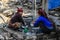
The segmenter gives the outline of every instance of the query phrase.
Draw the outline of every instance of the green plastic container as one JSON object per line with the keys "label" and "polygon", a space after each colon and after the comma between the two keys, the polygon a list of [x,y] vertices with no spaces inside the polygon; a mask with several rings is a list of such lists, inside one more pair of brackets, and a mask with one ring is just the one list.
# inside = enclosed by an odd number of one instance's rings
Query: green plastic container
{"label": "green plastic container", "polygon": [[27,33],[28,32],[28,28],[24,28],[24,33]]}

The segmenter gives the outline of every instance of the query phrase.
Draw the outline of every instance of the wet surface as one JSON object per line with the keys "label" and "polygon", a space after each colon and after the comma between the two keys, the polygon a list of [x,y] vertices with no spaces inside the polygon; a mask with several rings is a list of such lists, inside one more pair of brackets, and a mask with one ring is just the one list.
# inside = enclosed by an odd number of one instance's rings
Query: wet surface
{"label": "wet surface", "polygon": [[[35,17],[35,11],[34,8],[31,9],[28,9],[26,6],[24,7],[24,6],[22,6],[19,4],[19,5],[13,5],[14,3],[10,4],[10,6],[7,7],[7,9],[2,12],[2,13],[0,13],[0,15],[2,18],[0,18],[0,34],[1,34],[1,36],[4,36],[2,38],[4,38],[4,40],[6,39],[9,39],[10,38],[11,40],[14,40],[15,39],[16,40],[16,39],[19,40],[22,39],[22,40],[26,40],[28,39],[31,38],[31,40],[34,40],[36,38],[37,35],[35,35],[31,37],[31,33],[30,34],[28,32],[29,36],[25,36],[23,33],[17,31],[13,31],[13,30],[4,27],[7,27],[7,24],[6,23],[10,20],[10,17],[7,17],[5,14],[9,15],[8,14],[11,15],[11,13],[15,13],[16,12],[17,7],[23,7],[24,13],[28,14],[26,17],[27,17],[25,21],[27,21],[27,25],[29,23],[32,21],[32,18],[33,18],[33,20],[35,20],[35,18],[37,18],[37,16]],[[60,25],[60,20],[59,17],[55,17],[55,16],[49,15],[49,17],[52,18],[56,25],[58,25],[59,27],[58,28],[60,29],[60,26],[59,25]],[[39,37],[42,37],[43,40],[55,40],[54,38],[48,38],[49,35],[47,36],[45,35],[45,36],[43,34],[38,34],[38,37],[37,40],[40,40],[41,38],[39,38]],[[26,39],[23,38],[25,36]],[[11,11],[10,13],[9,11]],[[34,39],[32,39],[33,37]],[[31,5],[33,7],[33,6]],[[8,11],[6,12],[6,11]],[[2,19],[2,18],[4,18]],[[4,22],[4,21],[6,21]],[[29,5],[30,6],[30,5]],[[9,8],[8,7],[9,7]],[[28,13],[29,13],[29,14]],[[59,19],[59,20],[58,20]],[[27,20],[28,20],[28,21]],[[40,36],[39,35],[40,35]],[[42,35],[42,36],[41,35]]]}

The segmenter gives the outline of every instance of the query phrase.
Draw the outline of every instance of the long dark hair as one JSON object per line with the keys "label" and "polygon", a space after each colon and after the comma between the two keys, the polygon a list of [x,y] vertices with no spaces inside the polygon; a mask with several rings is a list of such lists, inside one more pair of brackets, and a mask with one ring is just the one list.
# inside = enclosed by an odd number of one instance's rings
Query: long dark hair
{"label": "long dark hair", "polygon": [[38,10],[38,14],[42,16],[43,16],[48,19],[46,12],[41,8]]}

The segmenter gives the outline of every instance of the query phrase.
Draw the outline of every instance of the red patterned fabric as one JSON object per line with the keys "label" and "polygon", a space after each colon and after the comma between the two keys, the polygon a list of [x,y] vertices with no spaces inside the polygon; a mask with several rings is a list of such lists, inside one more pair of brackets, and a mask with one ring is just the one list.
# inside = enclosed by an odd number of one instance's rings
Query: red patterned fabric
{"label": "red patterned fabric", "polygon": [[23,9],[22,8],[18,8],[17,11],[18,12],[23,12]]}

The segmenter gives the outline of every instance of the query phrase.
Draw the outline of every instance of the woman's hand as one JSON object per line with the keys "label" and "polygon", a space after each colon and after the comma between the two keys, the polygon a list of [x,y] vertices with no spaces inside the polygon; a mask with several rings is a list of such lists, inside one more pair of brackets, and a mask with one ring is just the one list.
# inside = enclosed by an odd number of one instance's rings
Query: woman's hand
{"label": "woman's hand", "polygon": [[32,24],[36,23],[34,22],[36,21],[32,21]]}
{"label": "woman's hand", "polygon": [[16,28],[22,25],[20,24],[22,23],[17,22],[13,23],[13,25],[10,21],[9,26]]}
{"label": "woman's hand", "polygon": [[15,28],[21,26],[21,23],[17,22],[13,24]]}

